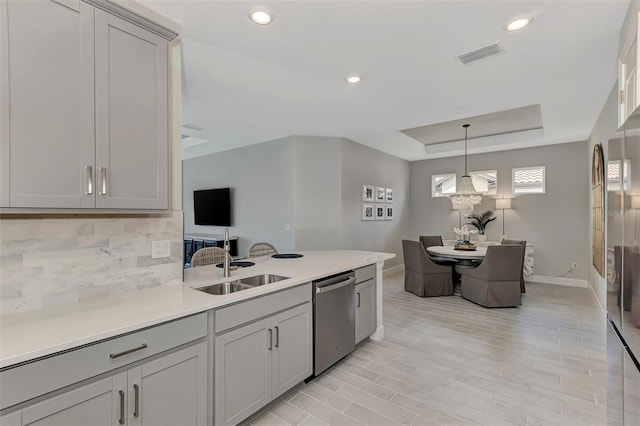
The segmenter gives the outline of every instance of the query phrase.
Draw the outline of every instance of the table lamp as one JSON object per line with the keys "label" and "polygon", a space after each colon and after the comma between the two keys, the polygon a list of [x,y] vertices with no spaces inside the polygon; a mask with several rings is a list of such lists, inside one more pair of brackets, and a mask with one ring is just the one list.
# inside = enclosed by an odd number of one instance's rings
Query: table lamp
{"label": "table lamp", "polygon": [[504,198],[500,199],[496,199],[496,210],[502,210],[502,214],[503,224],[502,234],[500,237],[500,241],[501,241],[509,236],[505,233],[505,221],[504,210],[507,209],[511,209],[511,199],[507,198]]}

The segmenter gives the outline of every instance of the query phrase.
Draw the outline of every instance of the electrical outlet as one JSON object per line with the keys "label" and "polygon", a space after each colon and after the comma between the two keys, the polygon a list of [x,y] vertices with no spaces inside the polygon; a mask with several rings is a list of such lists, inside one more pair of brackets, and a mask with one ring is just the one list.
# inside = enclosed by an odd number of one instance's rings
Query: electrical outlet
{"label": "electrical outlet", "polygon": [[577,262],[573,262],[572,264],[572,268],[571,269],[573,270],[577,270],[578,268],[578,264]]}
{"label": "electrical outlet", "polygon": [[152,241],[152,259],[163,258],[170,257],[170,247],[171,243],[170,240],[158,240],[156,241]]}

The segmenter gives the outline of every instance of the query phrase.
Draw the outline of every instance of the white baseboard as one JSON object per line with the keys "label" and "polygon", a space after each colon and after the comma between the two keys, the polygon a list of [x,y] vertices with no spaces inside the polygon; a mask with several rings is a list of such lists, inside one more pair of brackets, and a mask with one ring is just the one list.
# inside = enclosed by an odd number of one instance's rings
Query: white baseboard
{"label": "white baseboard", "polygon": [[531,276],[525,277],[525,281],[530,282],[567,286],[585,288],[589,287],[587,280],[548,276],[538,275],[529,275]]}
{"label": "white baseboard", "polygon": [[607,315],[606,314],[606,309],[601,304],[599,300],[595,291],[594,287],[590,284],[588,286],[593,299],[598,307],[598,311],[602,320],[603,320],[603,324],[606,324]]}
{"label": "white baseboard", "polygon": [[404,264],[400,264],[393,267],[388,268],[383,270],[383,277],[387,277],[388,276],[404,270]]}

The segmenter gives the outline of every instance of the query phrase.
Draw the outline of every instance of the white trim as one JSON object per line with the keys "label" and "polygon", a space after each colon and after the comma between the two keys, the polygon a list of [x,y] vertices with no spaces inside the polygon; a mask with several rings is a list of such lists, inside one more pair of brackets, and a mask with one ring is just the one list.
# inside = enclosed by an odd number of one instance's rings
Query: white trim
{"label": "white trim", "polygon": [[585,288],[589,287],[589,284],[587,280],[548,276],[538,275],[531,275],[525,278],[525,282],[531,282],[549,284]]}
{"label": "white trim", "polygon": [[590,282],[588,286],[591,291],[590,292],[590,293],[596,304],[598,308],[598,312],[602,321],[603,321],[603,325],[606,324],[606,312],[605,308],[601,304],[599,300],[595,291],[594,287],[593,287]]}
{"label": "white trim", "polygon": [[404,270],[404,264],[400,264],[390,268],[383,270],[383,277],[386,277],[401,271]]}

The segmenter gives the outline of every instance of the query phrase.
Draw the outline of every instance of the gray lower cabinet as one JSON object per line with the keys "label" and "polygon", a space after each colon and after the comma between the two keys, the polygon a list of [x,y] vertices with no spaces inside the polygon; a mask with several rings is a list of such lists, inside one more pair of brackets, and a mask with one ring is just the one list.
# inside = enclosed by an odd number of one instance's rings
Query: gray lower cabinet
{"label": "gray lower cabinet", "polygon": [[356,309],[355,328],[356,344],[367,338],[375,332],[377,327],[376,298],[376,265],[371,265],[355,270],[356,282],[355,288],[356,296]]}
{"label": "gray lower cabinet", "polygon": [[234,425],[243,420],[295,385],[312,375],[312,304],[307,303],[240,327],[216,336],[214,342],[215,349],[214,388],[215,397],[214,414],[216,425]]}
{"label": "gray lower cabinet", "polygon": [[207,407],[206,368],[206,343],[202,342],[130,369],[39,402],[0,418],[2,426],[23,426],[32,425],[55,426],[81,426],[89,424],[93,426],[128,425],[173,426],[177,425],[190,426],[206,425]]}
{"label": "gray lower cabinet", "polygon": [[149,31],[78,0],[7,0],[0,3],[0,207],[22,208],[111,209],[168,209],[167,72],[167,40]]}
{"label": "gray lower cabinet", "polygon": [[370,279],[362,283],[356,284],[355,290],[356,292],[356,317],[355,321],[356,327],[356,343],[358,343],[365,339],[376,331],[376,305],[375,296],[376,288],[374,279]]}
{"label": "gray lower cabinet", "polygon": [[[117,388],[118,381],[123,381],[126,386],[126,373],[98,381],[33,405],[22,410],[20,422],[14,424],[23,426],[30,425],[57,425],[80,426],[87,424],[90,420],[92,425],[101,426],[109,426],[117,423],[119,406],[119,396]],[[7,426],[12,424],[8,422]]]}

